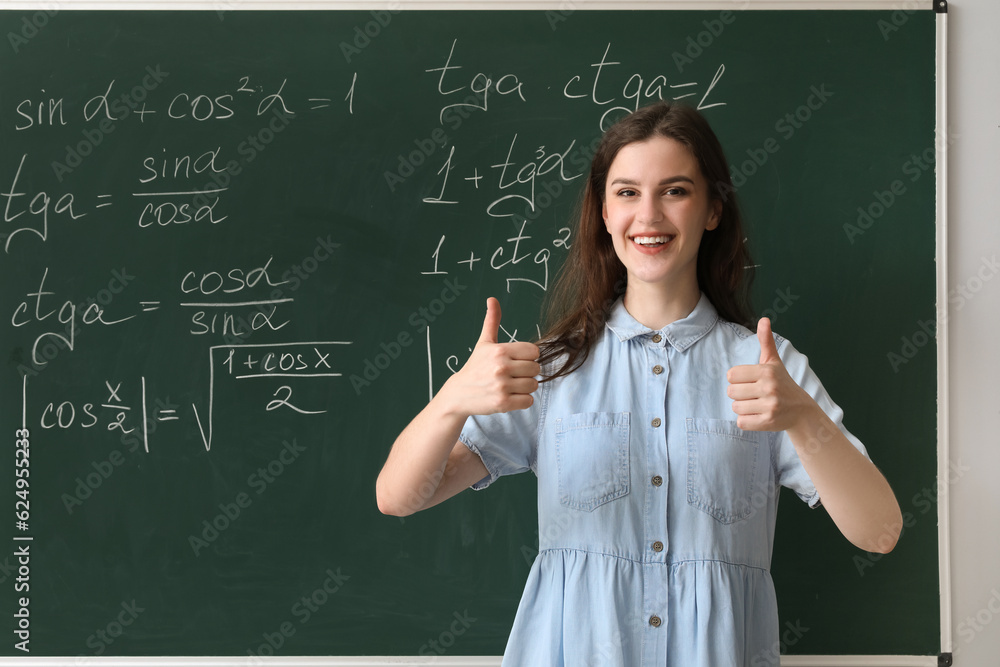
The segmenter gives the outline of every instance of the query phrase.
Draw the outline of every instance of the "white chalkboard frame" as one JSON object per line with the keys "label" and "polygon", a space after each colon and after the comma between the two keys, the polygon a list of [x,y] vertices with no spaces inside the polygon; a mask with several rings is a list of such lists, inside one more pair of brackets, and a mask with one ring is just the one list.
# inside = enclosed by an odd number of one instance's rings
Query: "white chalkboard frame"
{"label": "white chalkboard frame", "polygon": [[[948,480],[950,462],[948,292],[948,150],[949,145],[947,105],[948,94],[947,73],[947,0],[796,0],[629,0],[625,1],[587,0],[536,1],[532,0],[477,1],[473,0],[392,0],[377,2],[238,0],[62,0],[58,2],[4,2],[4,9],[43,10],[50,12],[69,10],[203,10],[210,11],[293,10],[369,10],[373,9],[426,10],[540,10],[551,9],[596,10],[607,9],[686,10],[730,9],[747,11],[776,10],[929,10],[938,5],[936,28],[936,119],[935,144],[939,151],[936,167],[936,289],[938,480]],[[950,667],[953,642],[950,525],[950,493],[947,483],[937,485],[941,656],[842,655],[838,656],[782,655],[783,667]],[[502,658],[471,656],[431,657],[385,656],[341,657],[334,656],[296,657],[270,657],[260,663],[280,667],[357,667],[423,665],[499,667]],[[74,665],[157,667],[241,667],[248,664],[247,657],[77,657]],[[65,667],[66,657],[0,657],[0,666]]]}

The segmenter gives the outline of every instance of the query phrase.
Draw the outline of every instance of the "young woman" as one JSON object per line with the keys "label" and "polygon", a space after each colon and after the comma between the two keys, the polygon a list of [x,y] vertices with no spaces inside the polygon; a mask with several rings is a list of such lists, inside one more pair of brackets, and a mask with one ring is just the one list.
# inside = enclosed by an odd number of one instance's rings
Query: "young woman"
{"label": "young woman", "polygon": [[384,513],[405,515],[436,504],[466,488],[483,489],[499,476],[531,470],[538,476],[540,553],[533,564],[505,653],[504,666],[757,666],[778,664],[778,610],[769,570],[779,488],[787,485],[814,508],[821,502],[847,539],[866,551],[888,552],[903,528],[899,507],[886,480],[871,462],[863,445],[842,425],[842,416],[801,353],[760,319],[754,336],[747,296],[748,257],[724,154],[711,128],[695,109],[664,101],[631,114],[607,131],[592,162],[577,233],[557,288],[553,327],[539,343],[497,343],[500,304],[490,297],[482,333],[470,359],[398,437],[377,482],[378,505]]}

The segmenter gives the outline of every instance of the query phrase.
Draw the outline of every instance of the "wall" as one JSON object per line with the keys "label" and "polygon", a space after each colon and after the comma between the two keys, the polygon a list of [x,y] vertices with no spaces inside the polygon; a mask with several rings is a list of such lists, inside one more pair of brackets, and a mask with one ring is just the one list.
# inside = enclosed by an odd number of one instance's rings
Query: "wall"
{"label": "wall", "polygon": [[957,136],[950,151],[949,278],[952,289],[968,288],[968,298],[958,293],[949,309],[951,383],[951,457],[955,467],[951,514],[954,649],[956,666],[997,666],[1000,653],[1000,490],[995,478],[1000,466],[1000,386],[994,377],[1000,366],[1000,351],[995,334],[1000,328],[1000,266],[996,265],[1000,249],[1000,114],[1000,45],[991,31],[1000,21],[1000,5],[993,0],[962,0],[951,4],[949,11],[949,104],[951,131]]}

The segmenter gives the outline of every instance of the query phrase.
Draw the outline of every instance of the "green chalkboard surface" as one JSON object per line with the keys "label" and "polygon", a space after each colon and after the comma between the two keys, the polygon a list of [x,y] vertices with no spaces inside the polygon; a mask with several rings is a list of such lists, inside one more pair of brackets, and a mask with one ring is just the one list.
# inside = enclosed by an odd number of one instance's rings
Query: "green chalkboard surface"
{"label": "green chalkboard surface", "polygon": [[890,11],[636,11],[236,12],[2,12],[0,59],[0,303],[3,365],[0,404],[5,457],[0,487],[8,509],[0,573],[7,655],[408,655],[501,655],[537,542],[534,477],[522,474],[403,520],[378,513],[374,482],[396,435],[470,353],[490,294],[502,301],[504,338],[526,340],[538,335],[540,304],[574,239],[570,227],[584,174],[602,127],[627,111],[658,98],[680,98],[701,108],[724,142],[744,207],[756,269],[755,306],[805,353],[896,492],[911,520],[895,552],[882,558],[860,552],[841,537],[824,511],[809,511],[789,493],[782,504],[773,564],[785,636],[782,651],[803,654],[936,654],[940,648],[936,508],[934,16],[922,11],[893,24]]}

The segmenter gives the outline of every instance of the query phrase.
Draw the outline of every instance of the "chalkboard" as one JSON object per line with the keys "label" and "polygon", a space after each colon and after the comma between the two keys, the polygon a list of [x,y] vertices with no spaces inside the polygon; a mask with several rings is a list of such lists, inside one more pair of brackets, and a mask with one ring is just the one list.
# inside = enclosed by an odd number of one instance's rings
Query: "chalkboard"
{"label": "chalkboard", "polygon": [[773,562],[783,630],[782,652],[802,654],[935,654],[940,650],[936,513],[934,21],[931,12],[815,11],[445,11],[241,12],[214,8],[199,12],[0,12],[0,119],[2,375],[0,401],[7,462],[0,487],[11,511],[0,559],[6,634],[2,655],[500,655],[537,545],[534,477],[521,474],[403,520],[378,513],[373,484],[395,436],[469,354],[491,294],[503,304],[502,339],[533,340],[541,324],[540,305],[573,241],[571,223],[590,156],[607,122],[661,96],[700,106],[725,145],[746,217],[756,269],[755,306],[805,354],[896,491],[909,524],[895,552],[883,557],[862,553],[842,538],[825,513],[784,496]]}

